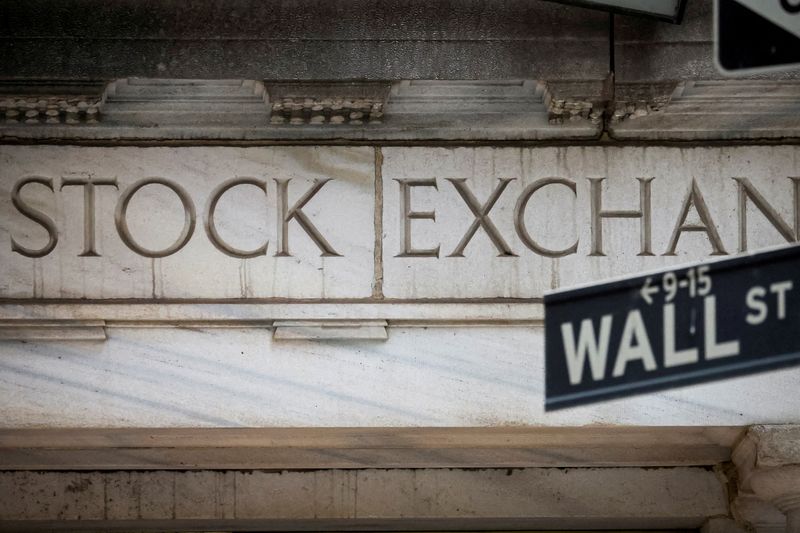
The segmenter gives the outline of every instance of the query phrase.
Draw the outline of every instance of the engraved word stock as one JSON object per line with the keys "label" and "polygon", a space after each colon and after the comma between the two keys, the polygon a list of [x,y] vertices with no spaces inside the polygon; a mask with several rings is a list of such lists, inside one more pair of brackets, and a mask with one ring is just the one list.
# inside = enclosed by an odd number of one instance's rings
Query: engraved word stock
{"label": "engraved word stock", "polygon": [[[162,177],[149,177],[135,182],[120,194],[115,208],[114,221],[119,237],[128,248],[139,255],[151,258],[163,258],[176,253],[190,241],[195,230],[197,219],[196,208],[188,191],[176,182]],[[139,244],[131,232],[128,223],[128,207],[135,194],[147,185],[161,185],[171,190],[181,202],[184,216],[184,223],[180,236],[169,246],[160,250],[151,250]],[[294,221],[303,229],[320,250],[322,256],[340,256],[303,211],[304,206],[332,179],[318,179],[290,208],[288,200],[289,179],[274,179],[277,187],[278,243],[276,257],[291,256],[289,244],[289,224]],[[28,257],[36,258],[45,256],[52,252],[58,243],[58,231],[51,217],[26,203],[21,194],[23,189],[30,184],[40,184],[55,192],[54,179],[40,176],[28,176],[21,179],[14,185],[11,195],[13,205],[23,215],[43,227],[48,233],[48,242],[41,248],[27,248],[11,237],[12,251]],[[249,258],[266,255],[269,242],[251,250],[240,250],[227,243],[218,232],[215,221],[215,214],[218,203],[225,193],[238,186],[247,185],[256,187],[267,194],[267,181],[248,177],[237,177],[222,183],[212,192],[205,210],[205,229],[211,243],[221,252],[234,258]],[[88,178],[62,178],[59,190],[73,186],[83,187],[84,197],[84,248],[80,257],[99,257],[95,243],[96,213],[95,202],[95,188],[100,187],[110,187],[120,190],[116,178],[96,179]]]}

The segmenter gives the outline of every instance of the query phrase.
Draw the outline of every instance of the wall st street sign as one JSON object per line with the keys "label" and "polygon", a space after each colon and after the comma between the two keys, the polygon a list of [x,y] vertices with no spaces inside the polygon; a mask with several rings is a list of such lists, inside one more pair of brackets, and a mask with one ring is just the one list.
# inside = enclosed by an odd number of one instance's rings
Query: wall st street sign
{"label": "wall st street sign", "polygon": [[800,364],[800,245],[714,262],[702,262],[690,266],[603,284],[545,294],[546,411],[636,394]]}

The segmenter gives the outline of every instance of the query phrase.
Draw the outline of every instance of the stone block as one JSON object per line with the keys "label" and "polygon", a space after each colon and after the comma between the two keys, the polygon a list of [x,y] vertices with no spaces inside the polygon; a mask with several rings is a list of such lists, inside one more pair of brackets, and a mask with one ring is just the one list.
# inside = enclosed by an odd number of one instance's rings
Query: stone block
{"label": "stone block", "polygon": [[[701,147],[415,148],[383,148],[383,291],[387,298],[541,298],[545,291],[786,243],[796,241],[797,193],[800,182],[796,177],[796,146],[751,146],[747,147]],[[758,207],[753,200],[754,190],[770,205]]]}
{"label": "stone block", "polygon": [[374,260],[374,198],[373,149],[365,147],[156,148],[75,148],[55,146],[5,146],[0,149],[0,260],[4,268],[0,296],[7,298],[125,299],[358,298],[372,295]]}
{"label": "stone block", "polygon": [[[68,472],[54,474],[1,472],[0,479],[4,499],[16,502],[38,497],[39,506],[23,512],[15,505],[0,508],[1,528],[16,531],[46,524],[54,528],[81,530],[98,528],[119,529],[132,526],[139,530],[164,530],[216,528],[223,530],[275,530],[293,524],[315,530],[374,528],[409,530],[420,526],[481,524],[486,530],[512,526],[535,529],[583,529],[591,526],[617,529],[650,528],[698,528],[708,516],[726,514],[727,506],[724,490],[711,470],[681,467],[668,469],[494,469],[468,470],[448,469],[336,470],[301,472],[218,472],[222,476],[236,476],[235,489],[222,496],[227,505],[236,505],[232,516],[200,519],[182,516],[207,516],[211,502],[218,498],[215,486],[199,483],[191,494],[154,482],[164,476],[177,486],[184,486],[202,474],[182,472],[143,472],[137,477],[134,494],[145,493],[163,500],[166,512],[134,523],[104,512],[106,506],[91,495],[78,494],[78,506],[90,506],[98,511],[94,516],[61,515],[59,494],[67,494],[76,474]],[[93,484],[102,487],[127,476],[125,472],[90,473]],[[12,487],[3,483],[9,476],[20,482]]]}
{"label": "stone block", "polygon": [[241,0],[231,2],[174,0],[147,7],[130,0],[111,4],[98,0],[66,3],[51,0],[40,2],[7,2],[0,6],[0,54],[5,58],[0,68],[2,77],[111,79],[130,76],[140,77],[209,79],[238,78],[285,80],[412,79],[481,79],[536,78],[604,79],[608,64],[608,16],[603,13],[551,3],[505,0],[488,5],[478,0],[453,2],[342,0],[322,3],[310,0],[264,5]]}

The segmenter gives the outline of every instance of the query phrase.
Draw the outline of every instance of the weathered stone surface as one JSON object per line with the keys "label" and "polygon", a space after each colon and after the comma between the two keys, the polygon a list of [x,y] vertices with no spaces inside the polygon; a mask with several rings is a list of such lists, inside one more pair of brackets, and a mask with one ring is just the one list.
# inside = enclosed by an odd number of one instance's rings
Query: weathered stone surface
{"label": "weathered stone surface", "polygon": [[[712,471],[700,468],[648,469],[616,468],[612,469],[424,470],[333,470],[310,472],[273,472],[255,471],[62,473],[0,472],[0,529],[19,531],[23,527],[36,527],[86,529],[124,526],[127,519],[152,520],[136,523],[136,530],[198,528],[201,524],[222,529],[278,529],[284,520],[318,530],[345,526],[384,529],[454,526],[479,523],[489,530],[500,527],[548,529],[553,528],[698,528],[708,517],[727,513],[726,493]],[[67,521],[57,524],[48,521]]]}
{"label": "weathered stone surface", "polygon": [[[625,147],[503,148],[383,148],[383,291],[389,298],[539,298],[547,290],[694,261],[787,242],[797,240],[798,148],[790,146],[709,148]],[[740,205],[740,189],[752,185],[772,207],[784,226],[785,238],[747,196]],[[478,224],[474,211],[486,212],[488,221]],[[651,216],[641,215],[643,206],[649,206]],[[700,231],[685,228],[693,225],[708,229]]]}
{"label": "weathered stone surface", "polygon": [[[365,147],[184,148],[79,148],[44,146],[7,146],[0,148],[0,257],[4,271],[0,286],[0,296],[7,298],[287,298],[349,298],[371,296],[374,265],[374,198],[373,149]],[[99,183],[94,188],[94,222],[84,202],[88,187],[70,184],[91,179]],[[28,208],[38,209],[52,222],[52,231],[22,214]],[[224,191],[217,188],[236,179],[247,181]],[[217,198],[213,224],[208,221],[212,198]],[[22,212],[13,205],[14,188],[21,185],[16,201],[23,206]],[[301,197],[308,200],[299,211],[293,211]],[[139,186],[156,178],[168,181]],[[296,215],[283,225],[280,216]],[[178,191],[193,211],[183,206]],[[48,253],[54,235],[59,240]],[[184,238],[186,229],[194,229],[190,237]],[[34,175],[39,182],[24,182]],[[127,220],[127,231],[120,223]]]}
{"label": "weathered stone surface", "polygon": [[0,71],[3,77],[36,77],[108,79],[131,76],[172,78],[329,79],[493,79],[537,77],[563,77],[569,79],[604,79],[608,64],[608,15],[571,6],[520,0],[504,0],[490,5],[478,0],[432,3],[419,0],[372,0],[320,2],[308,0],[268,4],[237,0],[231,2],[174,0],[149,6],[131,0],[112,4],[100,1],[62,2],[47,0],[35,2],[5,2],[0,8],[0,53],[4,58]]}
{"label": "weathered stone surface", "polygon": [[736,523],[733,519],[717,517],[718,518],[712,518],[707,521],[700,530],[701,533],[747,533],[747,531],[743,525]]}
{"label": "weathered stone surface", "polygon": [[[800,425],[756,425],[749,430],[733,451],[732,458],[738,469],[738,480],[739,490],[745,494],[753,494],[765,502],[773,505],[786,516],[786,533],[795,533],[800,530]],[[752,522],[758,522],[767,518],[767,513],[765,508],[750,518]]]}
{"label": "weathered stone surface", "polygon": [[[771,140],[800,138],[800,81],[732,80],[719,81],[690,81],[678,83],[669,93],[664,86],[660,94],[640,94],[638,99],[634,94],[619,97],[609,129],[610,136],[620,140],[669,140],[694,141],[715,139],[750,140],[766,139]],[[638,83],[623,87],[630,89],[638,88]],[[654,87],[647,84],[643,87]]]}
{"label": "weathered stone surface", "polygon": [[740,486],[737,496],[731,504],[731,514],[737,521],[747,524],[757,533],[786,533],[786,518],[784,514],[772,504],[761,499],[751,492],[743,492]]}
{"label": "weathered stone surface", "polygon": [[0,83],[0,139],[48,139],[100,141],[215,140],[339,141],[500,140],[597,139],[601,133],[602,82],[562,82],[550,84],[533,80],[441,80],[289,82],[262,82],[253,80],[143,79],[131,78],[112,81],[94,99],[98,104],[72,109],[72,97],[63,92],[70,87],[54,84],[50,94],[42,93],[47,87],[41,84]]}

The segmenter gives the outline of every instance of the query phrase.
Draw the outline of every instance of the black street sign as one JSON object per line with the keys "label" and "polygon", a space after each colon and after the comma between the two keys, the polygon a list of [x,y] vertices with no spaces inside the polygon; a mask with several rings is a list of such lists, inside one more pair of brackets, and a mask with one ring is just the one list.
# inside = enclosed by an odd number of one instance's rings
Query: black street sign
{"label": "black street sign", "polygon": [[716,0],[716,59],[718,67],[722,72],[733,74],[800,67],[800,0]]}
{"label": "black street sign", "polygon": [[546,381],[545,410],[552,410],[610,399],[800,364],[800,245],[689,266],[602,284],[545,294],[545,339]]}

